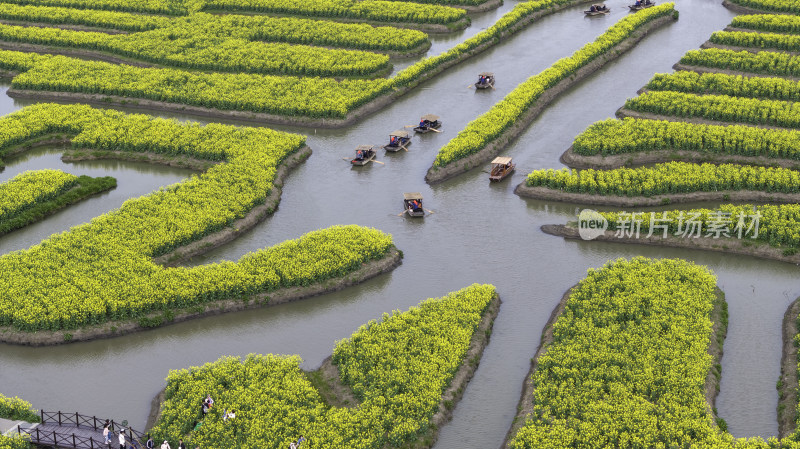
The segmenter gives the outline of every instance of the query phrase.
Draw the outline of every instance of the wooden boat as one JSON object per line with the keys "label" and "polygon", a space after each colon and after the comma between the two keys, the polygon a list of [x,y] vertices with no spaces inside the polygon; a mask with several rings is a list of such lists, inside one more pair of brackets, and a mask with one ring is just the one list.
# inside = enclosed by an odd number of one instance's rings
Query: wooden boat
{"label": "wooden boat", "polygon": [[655,6],[655,2],[651,0],[642,0],[639,5],[633,4],[635,5],[629,5],[629,9],[632,11],[637,11]]}
{"label": "wooden boat", "polygon": [[515,169],[516,164],[513,163],[511,157],[496,157],[491,163],[490,177],[490,181],[500,181],[504,179],[512,173]]}
{"label": "wooden boat", "polygon": [[492,88],[495,84],[495,79],[493,73],[489,72],[483,72],[479,74],[479,80],[475,84],[476,89],[483,89]]}
{"label": "wooden boat", "polygon": [[419,133],[425,133],[441,128],[441,123],[438,116],[432,114],[428,114],[421,117],[420,126],[415,127],[414,130]]}
{"label": "wooden boat", "polygon": [[363,166],[372,161],[376,156],[376,152],[374,146],[370,145],[359,145],[356,150],[356,157],[351,160],[351,164],[355,166]]}
{"label": "wooden boat", "polygon": [[610,9],[604,4],[594,4],[589,10],[585,10],[584,13],[588,16],[604,15],[610,13]]}
{"label": "wooden boat", "polygon": [[387,151],[396,152],[407,147],[411,142],[411,138],[409,135],[409,133],[403,130],[398,130],[390,133],[390,140],[389,144],[382,147]]}
{"label": "wooden boat", "polygon": [[403,198],[404,209],[407,214],[412,217],[424,217],[425,213],[422,203],[423,198],[420,193],[404,193],[404,200]]}

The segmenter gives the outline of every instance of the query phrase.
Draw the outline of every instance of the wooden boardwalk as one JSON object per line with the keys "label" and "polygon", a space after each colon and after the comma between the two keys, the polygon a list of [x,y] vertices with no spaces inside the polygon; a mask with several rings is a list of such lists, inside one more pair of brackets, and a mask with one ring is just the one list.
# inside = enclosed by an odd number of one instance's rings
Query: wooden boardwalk
{"label": "wooden boardwalk", "polygon": [[29,435],[31,443],[42,446],[47,446],[55,448],[84,449],[95,449],[120,448],[118,437],[121,429],[125,434],[126,448],[143,449],[146,438],[145,435],[128,427],[124,427],[112,420],[108,420],[114,430],[110,433],[111,443],[106,445],[103,435],[103,427],[106,420],[91,416],[87,416],[76,413],[48,412],[40,411],[42,422],[38,424],[31,424],[30,427],[22,426],[17,427],[17,433]]}

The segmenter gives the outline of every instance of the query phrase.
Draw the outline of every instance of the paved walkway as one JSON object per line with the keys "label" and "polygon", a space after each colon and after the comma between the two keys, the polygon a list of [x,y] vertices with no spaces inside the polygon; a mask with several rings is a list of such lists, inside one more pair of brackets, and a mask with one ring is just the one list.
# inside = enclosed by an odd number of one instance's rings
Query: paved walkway
{"label": "paved walkway", "polygon": [[23,421],[16,421],[0,418],[0,435],[11,436],[16,435],[18,432],[17,427],[20,426],[24,429],[28,429],[37,426],[37,424],[33,424]]}
{"label": "paved walkway", "polygon": [[13,421],[0,419],[0,433],[6,433],[10,436],[20,433],[20,429],[29,436],[32,444],[57,448],[84,449],[96,449],[119,448],[118,431],[124,428],[126,436],[126,448],[142,449],[144,442],[137,440],[136,435],[141,439],[141,434],[130,429],[121,427],[118,423],[111,422],[116,431],[111,433],[111,444],[107,445],[103,436],[103,420],[74,413],[69,414],[41,412],[45,422],[38,424],[32,424],[20,421]]}

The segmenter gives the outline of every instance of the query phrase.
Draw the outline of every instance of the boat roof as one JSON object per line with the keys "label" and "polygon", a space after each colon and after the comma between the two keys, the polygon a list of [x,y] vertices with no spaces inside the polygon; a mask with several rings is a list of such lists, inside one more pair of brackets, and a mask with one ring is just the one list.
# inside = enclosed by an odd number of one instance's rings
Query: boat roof
{"label": "boat roof", "polygon": [[491,72],[483,72],[478,75],[480,76],[488,77],[492,77],[495,75]]}
{"label": "boat roof", "polygon": [[423,199],[421,193],[417,193],[419,192],[415,193],[404,193],[404,199],[407,200],[412,200],[416,199],[417,200],[421,200]]}
{"label": "boat roof", "polygon": [[374,146],[372,145],[359,145],[356,149],[355,151],[367,151],[373,149]]}
{"label": "boat roof", "polygon": [[422,115],[422,120],[435,121],[437,121],[440,117],[436,115],[432,114],[427,114],[423,116]]}
{"label": "boat roof", "polygon": [[511,157],[497,157],[490,163],[495,164],[500,164],[505,165],[511,163],[512,159]]}
{"label": "boat roof", "polygon": [[408,137],[409,135],[410,134],[406,131],[402,130],[398,130],[391,133],[390,132],[390,136],[403,137]]}

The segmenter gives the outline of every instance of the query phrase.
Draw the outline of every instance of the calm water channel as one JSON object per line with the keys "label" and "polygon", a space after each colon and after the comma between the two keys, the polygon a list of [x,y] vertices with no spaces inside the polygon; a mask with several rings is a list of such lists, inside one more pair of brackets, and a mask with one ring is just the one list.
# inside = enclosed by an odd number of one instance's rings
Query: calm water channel
{"label": "calm water channel", "polygon": [[[789,303],[800,294],[797,266],[743,257],[701,252],[614,244],[570,242],[541,233],[539,226],[573,219],[577,206],[522,200],[511,192],[530,169],[562,166],[557,159],[576,135],[593,122],[608,117],[656,72],[667,72],[686,50],[696,48],[734,16],[715,0],[678,0],[680,20],[646,38],[637,47],[555,102],[506,153],[518,162],[518,171],[509,182],[489,186],[487,175],[478,169],[453,181],[432,187],[422,179],[440,147],[519,83],[592,40],[627,12],[624,0],[610,0],[611,16],[586,20],[577,7],[545,18],[493,49],[454,68],[360,124],[339,131],[284,127],[279,129],[306,134],[314,155],[288,178],[278,213],[236,241],[193,262],[198,264],[235,259],[248,252],[327,226],[352,223],[375,227],[391,233],[406,259],[396,271],[344,291],[277,307],[197,320],[120,338],[49,348],[32,348],[0,345],[0,392],[25,398],[38,407],[126,418],[136,427],[143,427],[153,395],[163,387],[168,370],[204,364],[227,354],[269,353],[301,355],[305,368],[314,369],[330,354],[335,341],[349,336],[358,326],[393,309],[404,310],[426,298],[438,296],[476,282],[495,284],[504,300],[489,347],[450,424],[443,428],[436,449],[483,449],[499,446],[513,418],[523,381],[547,319],[565,290],[584,277],[587,269],[619,257],[681,257],[712,268],[728,298],[731,315],[717,406],[735,436],[776,435],[776,383],[779,374],[781,317]],[[190,171],[120,162],[61,163],[57,149],[33,152],[9,161],[0,182],[28,169],[51,167],[78,174],[111,175],[119,179],[119,188],[23,230],[0,238],[0,252],[26,248],[53,232],[59,232],[119,206],[123,200],[184,179]],[[412,123],[428,111],[443,116],[443,133],[416,137],[409,151],[379,157],[385,163],[356,170],[342,160],[357,144],[383,142],[390,131]],[[435,39],[433,53],[438,53],[491,24],[516,3],[509,0],[500,10],[483,14],[464,32]],[[422,220],[398,218],[403,191],[421,191],[434,214]],[[495,71],[498,82],[496,91],[479,92],[466,88],[483,70]],[[0,94],[0,113],[7,114],[25,105]]]}

